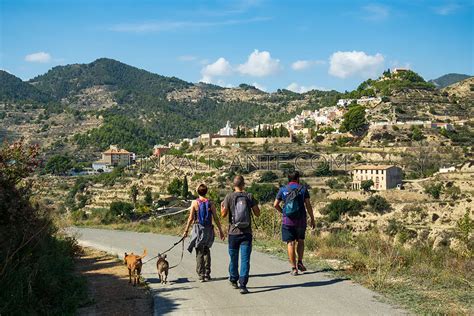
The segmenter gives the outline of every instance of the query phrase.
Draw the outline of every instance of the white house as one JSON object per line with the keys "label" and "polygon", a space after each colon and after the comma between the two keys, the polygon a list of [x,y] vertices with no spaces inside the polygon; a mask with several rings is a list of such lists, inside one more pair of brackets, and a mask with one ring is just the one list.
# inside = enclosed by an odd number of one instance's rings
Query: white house
{"label": "white house", "polygon": [[227,120],[226,126],[223,128],[219,130],[218,134],[221,136],[234,136],[236,133],[235,129],[231,128],[230,122],[228,121]]}
{"label": "white house", "polygon": [[338,106],[344,107],[347,106],[353,102],[355,100],[351,99],[339,99],[337,103],[337,107]]}
{"label": "white house", "polygon": [[439,173],[444,173],[455,172],[456,170],[457,169],[453,166],[451,167],[443,167],[439,168]]}

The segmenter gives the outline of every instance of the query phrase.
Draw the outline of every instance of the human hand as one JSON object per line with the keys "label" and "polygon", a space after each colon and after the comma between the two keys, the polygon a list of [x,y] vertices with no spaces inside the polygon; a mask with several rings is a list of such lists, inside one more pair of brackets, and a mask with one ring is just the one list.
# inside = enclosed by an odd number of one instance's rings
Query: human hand
{"label": "human hand", "polygon": [[225,235],[222,230],[219,230],[219,237],[223,242],[225,239]]}
{"label": "human hand", "polygon": [[310,226],[314,231],[316,224],[315,226],[315,221],[313,217],[310,221]]}
{"label": "human hand", "polygon": [[188,231],[187,230],[185,231],[184,232],[182,236],[185,238],[188,236]]}

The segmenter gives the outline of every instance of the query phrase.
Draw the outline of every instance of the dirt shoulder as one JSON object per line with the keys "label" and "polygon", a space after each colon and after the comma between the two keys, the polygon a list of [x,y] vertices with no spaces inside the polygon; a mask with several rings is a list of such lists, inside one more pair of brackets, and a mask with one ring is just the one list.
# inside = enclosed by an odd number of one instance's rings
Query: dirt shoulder
{"label": "dirt shoulder", "polygon": [[128,273],[126,267],[117,258],[106,253],[92,248],[83,248],[83,254],[76,260],[76,268],[79,273],[86,278],[88,287],[88,295],[91,302],[77,311],[77,315],[153,315],[153,301],[152,297],[147,289],[145,285],[134,287],[128,283]]}

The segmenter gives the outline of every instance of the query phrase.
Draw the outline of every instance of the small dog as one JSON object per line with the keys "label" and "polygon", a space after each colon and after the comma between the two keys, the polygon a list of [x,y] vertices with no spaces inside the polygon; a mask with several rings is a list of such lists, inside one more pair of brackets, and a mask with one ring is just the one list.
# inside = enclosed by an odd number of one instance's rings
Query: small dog
{"label": "small dog", "polygon": [[142,258],[146,257],[147,251],[145,248],[143,255],[139,256],[132,253],[130,254],[125,253],[124,259],[124,263],[127,267],[129,272],[129,283],[132,283],[132,273],[133,275],[133,286],[140,283],[140,277],[142,266]]}
{"label": "small dog", "polygon": [[169,268],[169,264],[167,260],[166,259],[167,256],[165,255],[158,254],[158,260],[156,266],[157,266],[158,274],[160,278],[161,284],[165,284],[167,283],[167,279]]}

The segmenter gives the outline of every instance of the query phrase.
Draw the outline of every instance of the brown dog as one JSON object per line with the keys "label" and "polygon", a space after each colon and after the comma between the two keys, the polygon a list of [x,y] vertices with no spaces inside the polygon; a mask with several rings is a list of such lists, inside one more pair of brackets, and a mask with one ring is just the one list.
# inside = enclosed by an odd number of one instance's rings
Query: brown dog
{"label": "brown dog", "polygon": [[141,256],[133,254],[134,253],[129,254],[125,253],[124,259],[124,263],[127,267],[129,272],[129,283],[132,283],[132,273],[133,275],[133,283],[134,287],[135,285],[140,283],[140,277],[142,266],[142,258],[146,257],[147,251],[145,248],[143,255]]}
{"label": "brown dog", "polygon": [[158,254],[157,268],[159,277],[162,284],[166,284],[167,283],[167,279],[169,268],[169,264],[167,260],[166,259],[166,255],[164,255]]}

